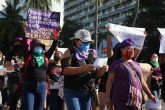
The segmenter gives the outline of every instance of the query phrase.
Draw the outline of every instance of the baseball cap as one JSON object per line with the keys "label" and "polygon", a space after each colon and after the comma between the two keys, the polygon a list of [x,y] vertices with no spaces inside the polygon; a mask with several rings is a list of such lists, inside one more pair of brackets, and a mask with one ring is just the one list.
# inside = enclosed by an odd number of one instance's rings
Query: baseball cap
{"label": "baseball cap", "polygon": [[76,32],[74,37],[70,39],[73,39],[71,40],[75,39],[79,39],[84,42],[93,42],[92,38],[91,40],[91,35],[89,31],[84,29],[81,29]]}

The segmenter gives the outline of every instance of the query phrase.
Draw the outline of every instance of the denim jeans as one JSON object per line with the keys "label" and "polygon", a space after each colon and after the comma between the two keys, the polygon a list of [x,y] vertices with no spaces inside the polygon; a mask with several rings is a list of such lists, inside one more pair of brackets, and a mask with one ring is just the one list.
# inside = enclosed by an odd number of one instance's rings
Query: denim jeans
{"label": "denim jeans", "polygon": [[19,84],[19,76],[17,74],[11,73],[8,75],[7,85],[8,93],[7,101],[7,105],[10,107],[10,110],[16,110],[18,99],[19,94],[17,92],[17,88]]}
{"label": "denim jeans", "polygon": [[152,90],[152,91],[155,97],[156,96],[159,100],[161,96],[161,89],[156,89],[158,90]]}
{"label": "denim jeans", "polygon": [[92,110],[91,97],[91,93],[89,92],[83,92],[75,91],[70,89],[64,88],[64,99],[65,99],[68,110]]}
{"label": "denim jeans", "polygon": [[23,91],[23,96],[24,110],[43,110],[44,106],[44,102],[46,98],[46,83],[45,81],[41,82],[37,81],[26,81],[24,82]]}
{"label": "denim jeans", "polygon": [[51,89],[50,91],[49,100],[50,110],[62,110],[63,106],[63,101],[58,95],[58,91],[60,90],[56,89]]}
{"label": "denim jeans", "polygon": [[2,89],[4,90],[0,90],[1,92],[2,97],[1,95],[2,98],[2,104],[4,105],[7,101],[8,93],[7,92],[7,88]]}

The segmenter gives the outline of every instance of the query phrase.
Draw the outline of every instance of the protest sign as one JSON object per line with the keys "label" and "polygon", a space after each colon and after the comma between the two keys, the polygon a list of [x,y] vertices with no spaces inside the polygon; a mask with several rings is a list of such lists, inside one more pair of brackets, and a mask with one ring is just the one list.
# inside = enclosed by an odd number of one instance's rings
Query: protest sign
{"label": "protest sign", "polygon": [[129,38],[130,38],[134,41],[135,45],[134,47],[137,49],[141,50],[142,49],[145,38],[144,32],[144,28],[140,28],[130,27],[118,25],[109,23],[111,28],[110,29],[110,30],[118,40],[120,42],[121,42],[126,39]]}
{"label": "protest sign", "polygon": [[165,29],[159,28],[157,29],[160,31],[161,35],[160,44],[159,53],[161,54],[165,53]]}
{"label": "protest sign", "polygon": [[30,7],[28,10],[28,22],[27,35],[25,35],[29,38],[33,38],[49,40],[51,39],[52,33],[57,33],[60,29],[60,14],[59,12],[55,12],[43,10],[31,9]]}

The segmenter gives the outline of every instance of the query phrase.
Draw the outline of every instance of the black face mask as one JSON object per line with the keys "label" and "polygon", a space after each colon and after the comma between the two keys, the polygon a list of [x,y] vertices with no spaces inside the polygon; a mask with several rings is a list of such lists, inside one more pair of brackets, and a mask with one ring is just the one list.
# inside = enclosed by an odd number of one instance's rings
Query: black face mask
{"label": "black face mask", "polygon": [[15,45],[14,48],[15,51],[20,51],[22,48],[22,46],[20,45]]}
{"label": "black face mask", "polygon": [[57,56],[54,56],[54,61],[58,62],[59,61],[61,60],[61,57]]}
{"label": "black face mask", "polygon": [[13,49],[14,54],[18,56],[21,56],[23,52],[22,50],[22,46],[20,45],[15,45]]}

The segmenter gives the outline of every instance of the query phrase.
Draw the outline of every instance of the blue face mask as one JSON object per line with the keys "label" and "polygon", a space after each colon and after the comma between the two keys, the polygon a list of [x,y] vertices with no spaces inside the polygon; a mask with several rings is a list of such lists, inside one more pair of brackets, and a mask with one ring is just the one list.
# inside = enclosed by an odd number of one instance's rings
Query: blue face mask
{"label": "blue face mask", "polygon": [[104,53],[102,54],[101,55],[102,58],[106,58],[107,56],[108,55]]}
{"label": "blue face mask", "polygon": [[87,51],[89,49],[90,45],[90,43],[88,42],[83,42],[85,43],[81,44],[80,49],[83,51]]}
{"label": "blue face mask", "polygon": [[34,49],[34,53],[40,54],[44,53],[44,51],[42,47],[37,47],[35,48]]}

